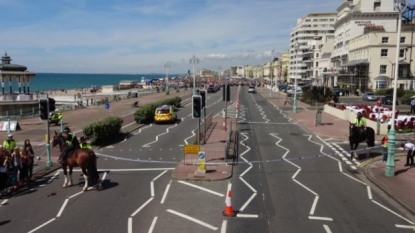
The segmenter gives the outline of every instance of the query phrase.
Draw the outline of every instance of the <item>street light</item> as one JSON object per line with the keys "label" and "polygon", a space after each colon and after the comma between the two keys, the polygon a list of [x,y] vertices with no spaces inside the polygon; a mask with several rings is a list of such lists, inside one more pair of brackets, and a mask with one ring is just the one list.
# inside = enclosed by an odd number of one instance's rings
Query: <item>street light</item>
{"label": "street light", "polygon": [[[294,94],[293,105],[293,113],[297,113],[297,72],[295,74]],[[298,50],[300,46],[297,41],[295,45],[294,46],[294,47],[296,51],[296,59],[297,61]],[[298,66],[297,68],[297,63],[296,65],[296,70],[297,70]]]}
{"label": "street light", "polygon": [[395,176],[395,160],[394,162],[395,150],[396,137],[395,128],[395,122],[397,90],[397,81],[399,66],[399,61],[400,41],[401,33],[402,13],[409,4],[409,0],[394,0],[395,9],[399,12],[398,20],[398,24],[396,44],[395,73],[393,87],[393,97],[392,110],[391,127],[389,131],[388,138],[388,158],[386,163],[385,172],[385,176],[391,177]]}
{"label": "street light", "polygon": [[190,64],[194,65],[193,66],[193,95],[196,95],[196,90],[195,87],[196,89],[195,85],[196,87],[195,80],[195,64],[199,63],[199,59],[195,57],[195,55],[193,55],[193,56],[190,60]]}
{"label": "street light", "polygon": [[272,49],[271,52],[272,57],[271,64],[270,74],[271,76],[270,75],[271,80],[270,95],[270,97],[272,97],[272,93],[273,81],[273,75],[272,77],[273,69],[273,63],[274,49]]}

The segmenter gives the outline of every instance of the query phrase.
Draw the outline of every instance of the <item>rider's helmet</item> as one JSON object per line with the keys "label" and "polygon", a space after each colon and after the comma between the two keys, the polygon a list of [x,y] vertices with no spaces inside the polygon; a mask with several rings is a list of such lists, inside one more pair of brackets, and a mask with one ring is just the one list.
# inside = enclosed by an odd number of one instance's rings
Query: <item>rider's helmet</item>
{"label": "rider's helmet", "polygon": [[357,117],[361,117],[362,115],[361,111],[360,113],[359,111],[357,114]]}
{"label": "rider's helmet", "polygon": [[81,136],[80,139],[81,142],[85,142],[86,140],[87,139],[83,136]]}
{"label": "rider's helmet", "polygon": [[13,138],[13,135],[12,134],[8,134],[8,138],[11,139]]}
{"label": "rider's helmet", "polygon": [[64,130],[65,131],[70,132],[71,131],[69,127],[65,127]]}

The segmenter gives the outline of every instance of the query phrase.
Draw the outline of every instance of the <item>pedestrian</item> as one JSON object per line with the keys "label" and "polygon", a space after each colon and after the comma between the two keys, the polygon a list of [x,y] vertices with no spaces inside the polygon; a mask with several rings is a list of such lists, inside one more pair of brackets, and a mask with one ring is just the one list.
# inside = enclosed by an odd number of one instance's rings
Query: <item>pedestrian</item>
{"label": "pedestrian", "polygon": [[6,188],[8,177],[8,167],[9,163],[8,158],[6,155],[1,154],[0,161],[0,191],[3,192],[7,187]]}
{"label": "pedestrian", "polygon": [[415,98],[412,99],[410,105],[411,103],[411,113],[415,113]]}
{"label": "pedestrian", "polygon": [[10,167],[11,171],[11,175],[15,178],[17,182],[20,182],[20,179],[18,179],[19,171],[21,174],[22,162],[20,155],[20,152],[18,147],[17,147],[15,148],[14,149],[12,155],[11,153],[12,159],[12,163]]}
{"label": "pedestrian", "polygon": [[34,159],[34,152],[31,144],[29,139],[26,139],[24,144],[24,148],[25,148],[29,156],[30,163],[28,168],[29,180],[33,179],[32,178],[33,173]]}
{"label": "pedestrian", "polygon": [[383,162],[387,162],[388,152],[388,135],[384,136],[381,142],[383,149]]}
{"label": "pedestrian", "polygon": [[413,160],[415,148],[415,144],[414,144],[410,142],[406,142],[401,144],[401,148],[403,148],[403,150],[408,149],[406,164],[403,166],[414,166],[414,158]]}
{"label": "pedestrian", "polygon": [[16,147],[16,143],[14,139],[13,140],[13,136],[12,134],[8,134],[8,139],[6,139],[3,143],[3,149],[6,150],[10,151],[10,153],[12,153],[14,148]]}
{"label": "pedestrian", "polygon": [[27,151],[24,147],[20,147],[19,149],[21,160],[22,166],[21,164],[20,176],[19,178],[21,183],[26,185],[29,180],[28,179],[28,173],[30,162],[30,156],[28,150]]}
{"label": "pedestrian", "polygon": [[357,87],[356,91],[356,95],[359,96],[359,93],[360,91]]}

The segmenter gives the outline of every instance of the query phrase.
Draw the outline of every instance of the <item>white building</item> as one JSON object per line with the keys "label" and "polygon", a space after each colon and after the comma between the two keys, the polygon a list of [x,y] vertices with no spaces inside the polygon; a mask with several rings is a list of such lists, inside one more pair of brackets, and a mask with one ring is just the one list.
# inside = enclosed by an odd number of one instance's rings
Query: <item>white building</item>
{"label": "white building", "polygon": [[[316,37],[326,36],[328,38],[334,38],[334,26],[337,16],[337,12],[329,12],[327,13],[311,13],[304,17],[297,19],[297,24],[292,30],[290,38],[290,60],[288,77],[290,82],[294,82],[295,79],[299,79],[296,81],[306,81],[310,82],[315,75],[314,68],[309,68],[316,65],[312,60],[303,61],[303,57],[308,57],[314,53],[311,42],[313,42]],[[298,42],[299,48],[297,51],[295,47]],[[311,63],[308,66],[307,63]]]}
{"label": "white building", "polygon": [[245,77],[245,70],[243,66],[238,66],[236,69],[236,75],[239,77]]}
{"label": "white building", "polygon": [[[366,0],[344,0],[337,9],[337,20],[334,25],[335,31],[334,49],[331,56],[331,60],[335,69],[335,76],[332,82],[335,85],[349,86],[353,90],[357,88],[364,92],[368,83],[368,67],[369,65],[368,54],[362,54],[361,60],[349,60],[350,40],[354,39],[363,35],[365,27],[381,27],[387,32],[396,32],[397,26],[397,18],[398,14],[394,9],[394,1]],[[372,57],[375,59],[380,57]],[[366,53],[367,51],[362,52]]]}

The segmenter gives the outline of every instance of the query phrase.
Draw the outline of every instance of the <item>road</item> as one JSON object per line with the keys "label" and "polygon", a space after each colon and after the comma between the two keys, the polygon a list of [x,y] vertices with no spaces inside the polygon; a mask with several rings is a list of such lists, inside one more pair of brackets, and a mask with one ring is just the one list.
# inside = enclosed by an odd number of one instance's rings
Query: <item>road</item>
{"label": "road", "polygon": [[[414,220],[409,218],[362,179],[353,168],[358,162],[344,160],[334,153],[345,148],[341,141],[331,141],[308,132],[260,95],[250,94],[242,88],[238,116],[238,128],[246,145],[239,145],[240,157],[232,178],[228,180],[213,182],[184,181],[173,179],[171,173],[183,154],[182,147],[194,134],[196,120],[191,119],[191,107],[182,108],[178,113],[179,120],[174,124],[148,125],[134,132],[132,137],[98,150],[100,175],[105,190],[99,192],[92,189],[82,194],[83,178],[78,170],[74,172],[74,186],[62,189],[63,175],[59,171],[37,182],[32,189],[3,201],[0,208],[0,227],[8,232],[174,232],[405,232],[404,226],[412,225]],[[220,114],[224,108],[220,92],[208,94],[207,104],[209,113]],[[239,212],[236,218],[222,217],[227,190],[232,190],[232,207]]]}

